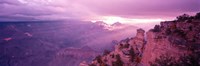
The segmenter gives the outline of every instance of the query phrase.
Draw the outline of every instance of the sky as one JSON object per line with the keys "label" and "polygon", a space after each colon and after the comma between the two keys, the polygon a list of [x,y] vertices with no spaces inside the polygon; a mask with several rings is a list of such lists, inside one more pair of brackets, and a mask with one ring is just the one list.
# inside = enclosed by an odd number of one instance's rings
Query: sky
{"label": "sky", "polygon": [[194,14],[195,13],[200,12],[200,0],[0,0],[0,21],[10,21],[31,20],[67,20],[69,19],[78,20],[97,21],[102,21],[106,22],[110,24],[116,22],[132,23],[135,22],[154,22],[166,20],[170,20],[175,19],[175,17],[184,13],[190,14]]}

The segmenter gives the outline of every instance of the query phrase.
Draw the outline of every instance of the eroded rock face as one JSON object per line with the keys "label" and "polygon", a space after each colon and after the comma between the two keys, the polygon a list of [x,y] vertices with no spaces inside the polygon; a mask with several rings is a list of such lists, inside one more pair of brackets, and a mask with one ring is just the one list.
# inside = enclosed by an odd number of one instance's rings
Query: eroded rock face
{"label": "eroded rock face", "polygon": [[169,38],[162,38],[164,37],[158,38],[159,35],[160,37],[160,34],[159,33],[155,33],[151,31],[147,32],[147,43],[145,47],[144,53],[142,59],[142,64],[143,62],[146,66],[150,66],[149,63],[150,62],[156,61],[154,60],[164,54],[168,54],[175,57],[179,57],[179,55],[183,55],[181,54],[186,53],[184,51],[180,50],[176,47],[171,44],[168,39]]}
{"label": "eroded rock face", "polygon": [[[193,59],[195,58],[199,58],[199,56],[194,56],[200,54],[194,54],[196,53],[200,53],[200,21],[198,22],[181,22],[171,21],[167,21],[165,22],[161,22],[161,25],[158,25],[153,29],[146,32],[146,41],[145,38],[145,31],[142,29],[138,29],[135,37],[128,39],[130,38],[121,41],[115,46],[115,50],[107,54],[102,56],[98,56],[91,64],[91,65],[102,66],[108,65],[109,66],[115,66],[116,64],[122,66],[150,66],[150,62],[155,63],[155,60],[160,58],[160,57],[164,55],[168,57],[173,58],[173,63],[177,63],[176,62],[180,64],[179,66],[183,66],[185,64],[181,61],[187,62],[190,64],[194,63],[193,62],[193,60],[189,60],[189,62],[187,61],[188,59],[185,61],[182,59],[179,58],[186,56],[184,57],[191,55],[192,53],[194,57],[192,57]],[[199,60],[194,61],[197,62],[197,65],[199,64]],[[82,63],[81,65],[87,65],[86,63]],[[188,65],[191,66],[196,66],[196,65]],[[167,64],[167,61],[163,61],[164,63],[166,62]],[[191,56],[189,57],[190,59],[191,57]]]}
{"label": "eroded rock face", "polygon": [[141,39],[144,40],[144,36],[145,32],[143,29],[137,29],[137,33],[135,38]]}
{"label": "eroded rock face", "polygon": [[[103,66],[106,65],[110,66],[117,65],[129,66],[142,65],[141,61],[140,63],[142,55],[145,43],[146,43],[144,37],[144,33],[146,32],[142,29],[138,29],[137,32],[136,36],[134,38],[128,39],[130,38],[121,41],[115,46],[115,50],[107,54],[102,55],[104,56],[99,56],[93,61],[89,65]],[[83,63],[80,63],[80,66],[88,66],[85,62],[81,62]]]}
{"label": "eroded rock face", "polygon": [[[199,48],[200,42],[199,44],[199,40],[200,36],[196,36],[200,33],[199,26],[200,28],[200,23],[194,22],[176,22],[171,21],[167,22],[161,22],[160,32],[155,32],[152,30],[151,30],[146,33],[147,37],[147,44],[145,45],[145,49],[143,53],[144,53],[142,59],[142,63],[143,63],[148,66],[150,66],[149,62],[154,62],[156,58],[158,58],[163,55],[168,55],[170,57],[174,57],[176,61],[177,59],[178,61],[179,57],[185,54],[189,54],[191,53],[191,49],[194,49],[193,45],[195,45],[195,48]],[[194,51],[199,51],[198,49]]]}
{"label": "eroded rock face", "polygon": [[145,33],[146,32],[142,29],[137,29],[137,32],[136,37],[133,38],[130,42],[131,46],[134,48],[136,49],[134,50],[140,50],[138,51],[143,52],[144,46],[146,42],[145,39],[144,35]]}

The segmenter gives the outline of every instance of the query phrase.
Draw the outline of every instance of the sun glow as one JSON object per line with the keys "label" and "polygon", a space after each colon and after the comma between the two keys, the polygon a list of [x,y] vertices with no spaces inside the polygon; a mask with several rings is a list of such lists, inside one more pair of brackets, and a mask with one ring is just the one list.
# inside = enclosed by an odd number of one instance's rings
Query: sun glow
{"label": "sun glow", "polygon": [[101,20],[109,24],[114,24],[112,23],[124,21],[126,20],[120,17],[103,17],[103,20]]}
{"label": "sun glow", "polygon": [[101,21],[102,21],[108,24],[112,24],[118,22],[129,24],[140,23],[146,23],[157,22],[166,21],[162,19],[139,19],[125,18],[113,16],[105,16],[98,19],[94,20],[92,20],[92,22]]}

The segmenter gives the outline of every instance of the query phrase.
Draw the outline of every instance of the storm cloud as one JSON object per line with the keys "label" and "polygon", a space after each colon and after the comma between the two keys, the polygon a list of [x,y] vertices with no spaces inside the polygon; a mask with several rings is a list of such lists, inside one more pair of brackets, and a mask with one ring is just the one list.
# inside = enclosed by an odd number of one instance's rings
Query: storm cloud
{"label": "storm cloud", "polygon": [[191,14],[200,11],[200,0],[147,0],[99,0],[1,0],[0,3],[0,20],[10,20],[8,19],[15,20],[29,19],[32,20],[45,20],[50,19],[54,20],[63,19],[88,19],[100,16],[118,16],[128,18],[168,18],[176,16],[184,13],[188,13]]}

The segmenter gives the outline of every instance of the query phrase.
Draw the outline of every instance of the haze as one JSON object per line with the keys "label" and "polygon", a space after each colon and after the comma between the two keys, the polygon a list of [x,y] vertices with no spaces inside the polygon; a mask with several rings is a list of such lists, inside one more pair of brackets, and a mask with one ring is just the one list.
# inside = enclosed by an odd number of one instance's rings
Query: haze
{"label": "haze", "polygon": [[145,0],[1,0],[0,3],[1,10],[0,11],[0,20],[3,21],[9,21],[13,20],[14,21],[19,20],[17,21],[26,20],[68,20],[70,19],[92,21],[103,21],[109,24],[116,23],[114,22],[130,23],[128,24],[135,22],[158,22],[166,20],[171,20],[175,18],[174,16],[176,16],[185,13],[189,14],[193,14],[199,11],[200,11],[200,0],[148,0],[148,2]]}
{"label": "haze", "polygon": [[114,50],[115,45],[120,41],[125,41],[132,37],[136,36],[136,30],[140,28],[144,29],[146,32],[162,21],[175,20],[176,16],[181,15],[185,13],[192,15],[200,11],[200,0],[0,0],[0,66],[77,66],[83,61],[89,62],[93,60],[96,56],[101,54],[105,49],[110,50]]}

